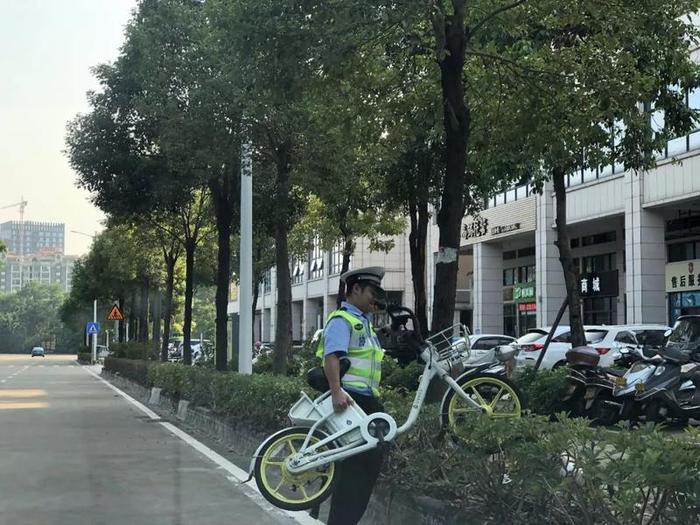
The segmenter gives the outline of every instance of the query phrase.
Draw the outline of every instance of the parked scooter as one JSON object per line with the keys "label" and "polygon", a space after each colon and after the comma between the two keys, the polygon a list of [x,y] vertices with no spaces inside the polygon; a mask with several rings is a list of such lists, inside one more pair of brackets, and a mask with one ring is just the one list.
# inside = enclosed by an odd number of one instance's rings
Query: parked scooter
{"label": "parked scooter", "polygon": [[[634,349],[627,348],[621,349],[621,356],[615,363],[627,369],[623,376],[615,378],[615,384],[613,394],[615,406],[619,408],[620,412],[619,419],[626,421],[637,422],[645,413],[645,404],[636,399],[637,389],[643,389],[645,384],[652,376],[663,359],[658,353],[659,348],[645,345],[645,340],[641,339],[640,346]],[[644,336],[639,336],[640,339]]]}
{"label": "parked scooter", "polygon": [[668,341],[660,353],[663,359],[648,379],[637,387],[635,400],[645,405],[646,421],[671,422],[686,424],[690,418],[700,419],[700,316],[681,316],[668,336]]}
{"label": "parked scooter", "polygon": [[563,398],[573,415],[590,419],[594,424],[605,425],[611,425],[619,421],[622,405],[614,401],[613,394],[616,377],[621,376],[624,372],[599,367],[600,355],[594,348],[584,346],[571,349],[566,354],[569,371],[567,378],[569,382],[569,389]]}

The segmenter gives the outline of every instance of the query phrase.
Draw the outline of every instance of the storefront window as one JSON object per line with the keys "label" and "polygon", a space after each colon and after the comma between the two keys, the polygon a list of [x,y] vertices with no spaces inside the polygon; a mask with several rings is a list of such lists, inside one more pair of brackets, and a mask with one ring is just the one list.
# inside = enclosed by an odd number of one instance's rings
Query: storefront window
{"label": "storefront window", "polygon": [[696,248],[699,243],[695,242],[685,242],[683,243],[677,243],[668,245],[668,262],[677,262],[681,261],[692,260],[696,258]]}
{"label": "storefront window", "polygon": [[602,324],[611,325],[617,324],[617,297],[593,297],[583,299],[583,314],[584,324],[589,325],[598,325]]}
{"label": "storefront window", "polygon": [[535,280],[535,268],[534,264],[529,266],[522,266],[518,268],[518,283],[524,283],[531,282]]}
{"label": "storefront window", "polygon": [[700,291],[692,291],[694,292],[669,293],[670,311],[670,324],[672,324],[682,315],[700,315]]}
{"label": "storefront window", "polygon": [[516,304],[504,304],[503,307],[504,334],[512,337],[516,337]]}

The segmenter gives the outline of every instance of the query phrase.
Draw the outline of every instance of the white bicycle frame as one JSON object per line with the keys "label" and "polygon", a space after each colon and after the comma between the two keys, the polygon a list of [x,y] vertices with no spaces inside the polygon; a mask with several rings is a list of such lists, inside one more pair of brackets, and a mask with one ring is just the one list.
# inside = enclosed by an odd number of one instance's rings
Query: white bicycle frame
{"label": "white bicycle frame", "polygon": [[[369,431],[369,427],[372,422],[383,420],[388,427],[388,431],[381,441],[389,442],[412,427],[415,423],[424,404],[428,388],[432,380],[437,376],[468,404],[476,410],[483,411],[482,406],[467,395],[449,374],[452,364],[462,360],[463,355],[459,353],[447,359],[437,351],[433,345],[429,345],[421,353],[421,359],[427,364],[422,376],[407,420],[399,427],[390,415],[382,412],[370,414],[366,414],[354,404],[341,413],[334,413],[329,391],[312,401],[303,391],[301,398],[289,413],[293,423],[295,407],[303,406],[306,412],[322,416],[311,424],[304,442],[298,451],[287,458],[286,467],[291,474],[297,474],[348,458],[377,447],[381,440]],[[276,433],[263,443],[253,456],[250,473],[264,444],[277,435]],[[310,443],[312,436],[321,434],[325,436],[314,444]],[[341,444],[325,450],[320,450],[334,442]],[[335,431],[329,433],[328,428]]]}

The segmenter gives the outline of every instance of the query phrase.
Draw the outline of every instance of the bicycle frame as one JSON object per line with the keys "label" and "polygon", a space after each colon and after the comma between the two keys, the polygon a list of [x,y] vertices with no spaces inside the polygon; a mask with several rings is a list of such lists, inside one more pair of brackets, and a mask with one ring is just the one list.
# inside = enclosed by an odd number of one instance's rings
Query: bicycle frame
{"label": "bicycle frame", "polygon": [[[292,474],[296,474],[356,455],[379,446],[380,440],[369,432],[368,427],[371,421],[384,420],[389,427],[389,431],[381,441],[388,442],[413,427],[424,404],[428,388],[432,380],[437,377],[449,385],[449,387],[467,403],[477,410],[483,410],[481,406],[464,392],[459,385],[449,374],[450,360],[438,361],[439,355],[431,345],[422,351],[421,358],[427,365],[422,376],[409,414],[404,424],[397,428],[395,421],[389,414],[383,413],[366,414],[341,430],[328,434],[325,430],[330,419],[336,416],[345,414],[350,408],[340,414],[335,414],[332,408],[309,428],[305,441],[299,450],[288,458],[286,468]],[[327,400],[331,392],[327,392],[312,401],[317,406]],[[310,446],[311,437],[315,434],[325,436],[319,441]],[[342,445],[324,451],[320,449],[335,442]],[[359,432],[360,437],[355,437],[347,444],[342,443]],[[255,460],[260,452],[256,451],[251,464],[251,471]]]}

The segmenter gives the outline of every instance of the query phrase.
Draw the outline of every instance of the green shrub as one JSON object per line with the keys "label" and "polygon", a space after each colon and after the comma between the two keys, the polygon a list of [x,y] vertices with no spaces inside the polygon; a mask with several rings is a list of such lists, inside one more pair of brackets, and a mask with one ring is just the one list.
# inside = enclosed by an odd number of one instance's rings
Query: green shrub
{"label": "green shrub", "polygon": [[156,365],[154,363],[142,360],[135,360],[110,357],[106,357],[104,361],[104,370],[121,376],[125,378],[130,379],[144,386],[149,387],[153,385],[149,382],[149,368]]}
{"label": "green shrub", "polygon": [[550,416],[567,410],[562,398],[568,389],[568,383],[566,379],[568,372],[567,367],[562,367],[552,370],[541,369],[536,372],[532,366],[516,370],[513,379],[520,388],[526,399],[526,404],[528,408],[537,414]]}
{"label": "green shrub", "polygon": [[382,389],[398,389],[407,392],[415,392],[419,386],[420,377],[423,372],[424,364],[414,361],[403,367],[399,366],[394,359],[385,358],[382,363],[382,379],[381,383]]}
{"label": "green shrub", "polygon": [[91,363],[92,357],[92,356],[91,352],[86,352],[82,351],[77,353],[77,358],[78,362],[87,364]]}
{"label": "green shrub", "polygon": [[138,360],[159,360],[159,354],[155,351],[152,343],[142,343],[130,341],[131,342],[119,343],[113,343],[110,349],[113,356],[118,358]]}
{"label": "green shrub", "polygon": [[578,523],[619,525],[697,522],[697,513],[700,509],[700,458],[697,432],[692,443],[684,436],[671,436],[651,427],[635,431],[622,430],[615,432],[590,426],[584,421],[560,416],[553,422],[546,416],[534,416],[511,420],[476,419],[460,429],[457,435],[441,433],[435,407],[429,407],[414,428],[399,439],[383,474],[390,482],[411,492],[438,498],[454,507],[454,523],[502,523],[528,525],[543,523],[559,525]]}

